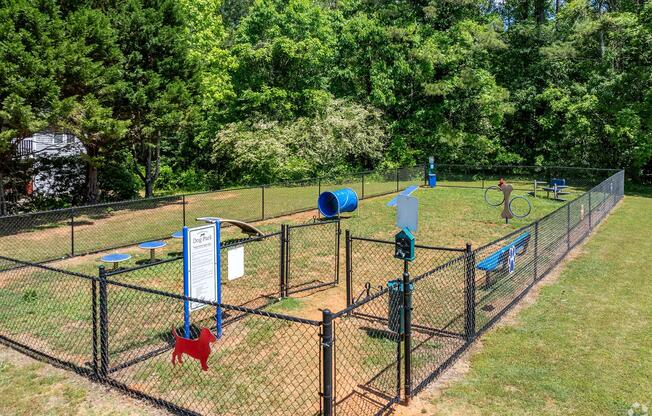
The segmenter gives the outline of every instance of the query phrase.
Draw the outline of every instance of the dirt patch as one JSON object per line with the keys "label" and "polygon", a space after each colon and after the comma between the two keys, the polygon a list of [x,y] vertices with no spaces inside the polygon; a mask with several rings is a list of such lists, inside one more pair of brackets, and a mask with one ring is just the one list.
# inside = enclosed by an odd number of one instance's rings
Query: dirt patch
{"label": "dirt patch", "polygon": [[327,309],[334,313],[346,308],[346,289],[343,285],[331,287],[314,291],[308,291],[304,293],[291,294],[291,298],[301,299],[301,310],[295,315],[308,319],[317,320],[321,320],[322,316],[322,310]]}

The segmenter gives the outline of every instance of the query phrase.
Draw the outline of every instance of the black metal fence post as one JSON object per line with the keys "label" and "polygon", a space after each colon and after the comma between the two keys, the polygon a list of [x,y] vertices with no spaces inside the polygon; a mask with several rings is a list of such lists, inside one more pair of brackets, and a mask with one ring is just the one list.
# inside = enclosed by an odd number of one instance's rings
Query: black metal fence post
{"label": "black metal fence post", "polygon": [[91,302],[92,312],[92,358],[92,367],[94,375],[97,378],[99,375],[98,362],[98,351],[97,347],[98,339],[98,327],[99,325],[97,317],[97,282],[94,278],[91,282],[91,296],[92,304]]}
{"label": "black metal fence post", "polygon": [[404,348],[405,352],[404,359],[405,374],[404,391],[404,396],[405,404],[408,405],[412,394],[411,367],[411,357],[412,353],[411,342],[411,325],[412,303],[412,291],[410,285],[409,264],[408,260],[404,260],[403,283],[403,297],[404,333]]}
{"label": "black metal fence post", "polygon": [[285,292],[283,297],[287,297],[289,292],[290,284],[289,279],[290,281],[291,253],[291,227],[288,225],[286,225],[285,242],[285,273],[284,280],[285,278],[284,286]]}
{"label": "black metal fence post", "polygon": [[264,220],[265,218],[265,185],[261,186],[261,199],[262,197],[261,206],[261,220]]}
{"label": "black metal fence post", "polygon": [[535,282],[538,278],[538,259],[539,227],[539,221],[537,220],[534,225],[534,280]]}
{"label": "black metal fence post", "polygon": [[[321,177],[319,177],[318,179],[317,177],[318,183],[318,190],[317,197],[318,199],[321,194]],[[318,218],[321,218],[321,212],[318,208],[317,210]]]}
{"label": "black metal fence post", "polygon": [[340,244],[341,236],[341,223],[338,218],[336,229],[336,243],[335,264],[336,262],[335,269],[335,284],[339,284],[340,268],[340,254],[341,242]]}
{"label": "black metal fence post", "polygon": [[280,266],[279,289],[279,297],[283,299],[286,295],[285,278],[286,256],[286,245],[287,225],[283,224],[281,225],[280,246]]}
{"label": "black metal fence post", "polygon": [[182,212],[183,222],[183,226],[186,226],[186,200],[185,195],[186,194],[182,195]]}
{"label": "black metal fence post", "polygon": [[365,176],[363,172],[361,175],[361,199],[364,199],[365,197]]}
{"label": "black metal fence post", "polygon": [[107,293],[106,272],[104,266],[99,266],[99,324],[100,358],[98,376],[101,378],[106,377],[108,373],[109,361],[108,334],[108,304]]}
{"label": "black metal fence post", "polygon": [[470,243],[466,243],[465,276],[465,304],[465,337],[467,342],[471,342],[475,337],[476,330],[475,317],[476,291],[475,266],[474,254]]}
{"label": "black metal fence post", "polygon": [[424,182],[424,186],[428,186],[429,176],[429,167],[428,163],[424,163]]}
{"label": "black metal fence post", "polygon": [[345,232],[345,270],[346,288],[347,308],[351,305],[353,301],[352,286],[352,260],[351,256],[352,248],[352,243],[351,239],[350,230],[347,229]]}
{"label": "black metal fence post", "polygon": [[589,230],[592,230],[592,207],[591,190],[589,190],[588,193],[588,216]]}
{"label": "black metal fence post", "polygon": [[571,250],[570,249],[570,242],[571,226],[570,224],[571,222],[570,203],[568,203],[567,206],[567,230],[566,237],[567,247],[567,251]]}
{"label": "black metal fence post", "polygon": [[322,407],[324,416],[333,416],[333,410],[333,332],[332,313],[326,308],[322,313],[322,341],[321,345],[322,353],[322,366],[323,364],[322,373]]}
{"label": "black metal fence post", "polygon": [[71,257],[74,257],[75,253],[75,238],[74,217],[74,209],[71,209],[71,214],[70,218],[71,226]]}
{"label": "black metal fence post", "polygon": [[399,168],[397,168],[396,171],[396,192],[399,192],[400,188],[399,181]]}

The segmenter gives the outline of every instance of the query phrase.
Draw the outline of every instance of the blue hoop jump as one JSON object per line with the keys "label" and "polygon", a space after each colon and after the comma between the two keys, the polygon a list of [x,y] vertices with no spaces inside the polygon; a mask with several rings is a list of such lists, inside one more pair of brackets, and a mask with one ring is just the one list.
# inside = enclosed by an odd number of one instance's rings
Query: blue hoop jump
{"label": "blue hoop jump", "polygon": [[358,207],[358,197],[355,191],[350,188],[344,188],[333,191],[328,191],[321,193],[318,199],[318,208],[320,212],[324,217],[329,218],[335,217],[344,212],[354,212]]}
{"label": "blue hoop jump", "polygon": [[131,255],[127,254],[115,253],[103,256],[100,260],[103,262],[108,263],[112,263],[112,268],[113,270],[117,269],[118,262],[119,263],[131,259]]}

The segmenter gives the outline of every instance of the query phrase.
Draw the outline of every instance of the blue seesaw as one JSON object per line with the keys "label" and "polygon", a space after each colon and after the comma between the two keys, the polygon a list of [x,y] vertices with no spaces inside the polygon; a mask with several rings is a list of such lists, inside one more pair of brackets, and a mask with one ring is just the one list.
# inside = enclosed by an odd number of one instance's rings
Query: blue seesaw
{"label": "blue seesaw", "polygon": [[[414,185],[409,187],[402,191],[399,195],[405,195],[409,196],[410,195],[416,190],[420,187],[416,185]],[[389,207],[393,207],[397,205],[398,195],[395,197],[386,204]]]}

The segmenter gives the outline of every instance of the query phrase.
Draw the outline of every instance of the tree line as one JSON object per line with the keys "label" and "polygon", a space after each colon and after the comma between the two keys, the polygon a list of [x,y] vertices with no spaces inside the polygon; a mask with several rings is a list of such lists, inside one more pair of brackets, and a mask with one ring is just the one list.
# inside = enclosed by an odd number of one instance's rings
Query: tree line
{"label": "tree line", "polygon": [[7,195],[20,196],[21,183],[43,165],[16,156],[21,142],[38,131],[66,131],[77,137],[85,149],[81,156],[60,163],[74,169],[61,183],[75,183],[54,197],[61,204],[124,198],[166,191],[212,189],[235,184],[261,183],[372,168],[411,164],[433,155],[441,162],[623,167],[634,180],[652,168],[652,2],[642,0],[171,0],[0,0],[0,214],[8,213]]}

